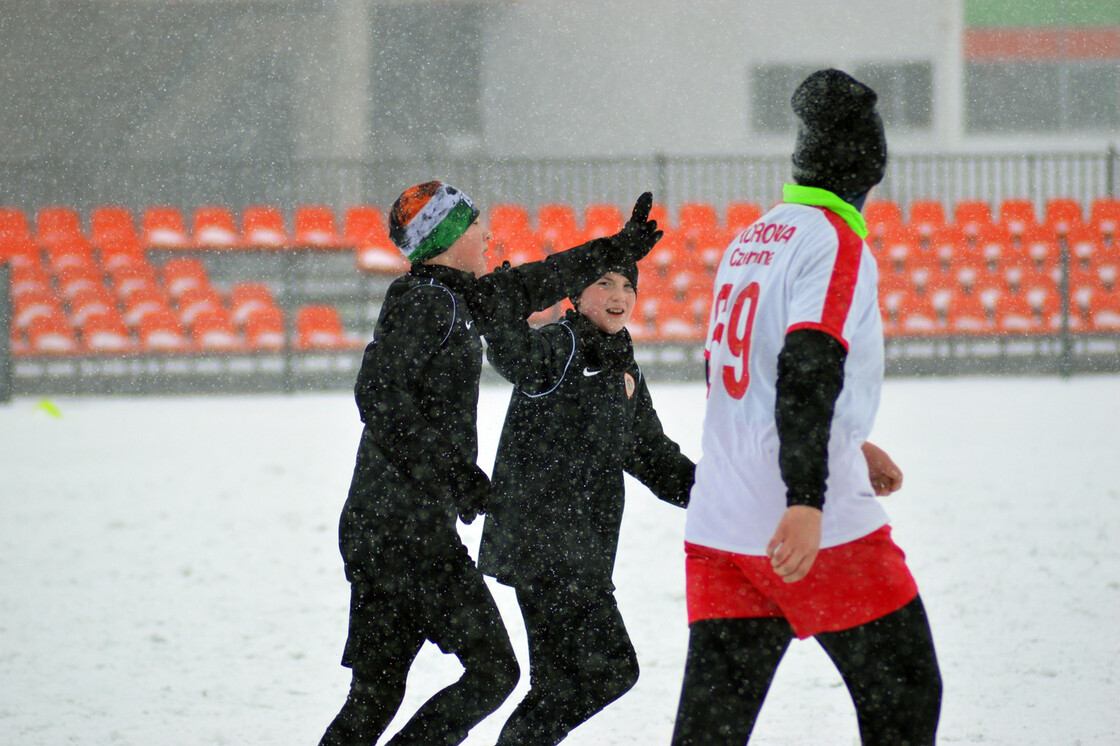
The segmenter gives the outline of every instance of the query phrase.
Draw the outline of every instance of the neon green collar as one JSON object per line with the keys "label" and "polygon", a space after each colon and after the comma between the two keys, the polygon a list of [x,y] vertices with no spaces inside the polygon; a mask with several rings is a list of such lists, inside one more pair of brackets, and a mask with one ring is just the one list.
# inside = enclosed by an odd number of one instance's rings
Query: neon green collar
{"label": "neon green collar", "polygon": [[783,189],[783,201],[787,203],[802,204],[812,206],[822,207],[835,213],[844,220],[853,231],[862,238],[866,238],[868,230],[865,220],[859,210],[830,191],[820,188],[789,184],[784,184]]}

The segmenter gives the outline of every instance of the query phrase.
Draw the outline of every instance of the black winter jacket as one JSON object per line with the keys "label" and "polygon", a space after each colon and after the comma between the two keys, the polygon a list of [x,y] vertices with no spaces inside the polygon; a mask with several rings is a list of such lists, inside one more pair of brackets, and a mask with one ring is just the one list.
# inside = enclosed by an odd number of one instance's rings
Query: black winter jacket
{"label": "black winter jacket", "polygon": [[583,316],[571,310],[561,322],[533,331],[523,322],[488,332],[488,359],[514,386],[493,472],[492,491],[479,554],[480,570],[512,586],[558,583],[613,588],[612,576],[624,503],[624,470],[646,484],[661,500],[686,507],[694,475],[694,465],[664,433],[642,374],[635,362],[628,332],[606,335]]}
{"label": "black winter jacket", "polygon": [[340,547],[351,582],[356,572],[368,572],[373,561],[383,570],[387,555],[434,559],[461,546],[455,527],[456,514],[471,515],[483,509],[489,490],[488,478],[477,465],[477,405],[482,356],[480,319],[494,312],[528,314],[548,307],[593,281],[617,259],[618,246],[609,239],[600,239],[540,261],[476,279],[469,274],[439,265],[417,265],[392,283],[384,299],[372,341],[367,345],[355,387],[356,401],[364,426],[349,493],[340,521]]}

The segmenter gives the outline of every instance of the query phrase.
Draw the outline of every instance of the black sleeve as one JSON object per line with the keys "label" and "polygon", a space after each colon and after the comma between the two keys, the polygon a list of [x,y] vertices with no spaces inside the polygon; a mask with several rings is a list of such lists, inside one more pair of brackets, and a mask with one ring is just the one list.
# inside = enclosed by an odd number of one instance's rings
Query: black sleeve
{"label": "black sleeve", "polygon": [[355,395],[361,417],[379,450],[402,472],[429,486],[436,494],[458,493],[477,480],[477,465],[465,463],[458,450],[418,406],[413,394],[429,359],[438,352],[454,320],[456,311],[453,298],[447,290],[438,286],[421,286],[408,292],[394,303],[379,321],[374,339],[366,348],[355,387]]}
{"label": "black sleeve", "polygon": [[828,446],[835,404],[843,385],[846,350],[836,337],[815,329],[800,329],[787,334],[784,346],[778,358],[778,375],[776,389],[776,420],[779,439],[779,463],[782,476],[787,488],[787,506],[803,505],[823,509],[828,473]]}
{"label": "black sleeve", "polygon": [[467,299],[472,315],[484,333],[493,322],[505,323],[512,319],[527,318],[532,314],[547,309],[565,298],[577,295],[619,262],[620,249],[614,236],[594,240],[552,255],[543,260],[515,266],[506,264],[479,279]]}
{"label": "black sleeve", "polygon": [[695,464],[681,452],[678,444],[665,435],[662,425],[654,409],[649,392],[643,378],[636,393],[639,398],[633,431],[633,447],[626,470],[649,488],[659,499],[680,507],[687,507],[694,478]]}
{"label": "black sleeve", "polygon": [[541,393],[554,388],[564,376],[572,359],[576,342],[574,336],[566,326],[551,325],[538,330],[533,329],[524,318],[516,319],[510,318],[503,324],[493,322],[486,332],[487,358],[491,365],[506,379],[523,391],[529,393]]}

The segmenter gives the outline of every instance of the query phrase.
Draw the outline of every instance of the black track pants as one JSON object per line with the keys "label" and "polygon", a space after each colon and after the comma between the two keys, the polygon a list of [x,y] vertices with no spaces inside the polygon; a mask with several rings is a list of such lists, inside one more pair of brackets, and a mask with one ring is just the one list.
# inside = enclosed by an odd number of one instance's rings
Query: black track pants
{"label": "black track pants", "polygon": [[[934,745],[941,704],[941,680],[928,622],[919,597],[905,607],[873,622],[840,632],[822,633],[815,636],[840,672],[855,703],[863,746],[930,746]],[[786,621],[778,618],[704,620],[693,623],[679,708],[672,746],[742,746],[747,742],[774,674],[794,634]]]}
{"label": "black track pants", "polygon": [[531,688],[507,721],[496,746],[550,746],[563,740],[569,732],[632,688],[639,675],[638,660],[610,589],[573,590],[566,588],[518,588],[517,595],[528,633]]}
{"label": "black track pants", "polygon": [[395,573],[396,583],[352,583],[350,632],[345,663],[351,667],[354,675],[346,702],[320,741],[321,746],[374,746],[402,703],[408,670],[426,639],[434,642],[446,653],[454,653],[465,669],[459,680],[433,695],[389,742],[393,746],[451,746],[463,742],[472,727],[500,706],[515,686],[521,672],[495,603],[483,579],[464,550],[444,563],[442,572],[416,579],[403,572]]}

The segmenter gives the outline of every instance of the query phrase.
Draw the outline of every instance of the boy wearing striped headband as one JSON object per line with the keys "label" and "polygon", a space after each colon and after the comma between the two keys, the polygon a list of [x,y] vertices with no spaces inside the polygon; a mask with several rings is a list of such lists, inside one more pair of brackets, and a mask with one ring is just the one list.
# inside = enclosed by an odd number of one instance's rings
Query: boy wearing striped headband
{"label": "boy wearing striped headband", "polygon": [[356,400],[364,426],[349,494],[340,519],[339,542],[351,594],[349,633],[342,662],[353,674],[348,699],[322,738],[321,745],[376,743],[401,704],[408,671],[421,646],[429,640],[458,658],[464,669],[461,679],[435,694],[389,742],[393,744],[459,744],[473,726],[501,704],[517,683],[520,670],[494,600],[457,532],[456,518],[469,522],[486,509],[490,480],[477,464],[477,406],[483,336],[491,320],[512,313],[526,317],[582,290],[610,268],[638,262],[662,236],[655,222],[648,220],[653,195],[643,193],[623,231],[534,262],[485,275],[488,234],[471,200],[455,188],[434,180],[405,190],[390,210],[390,237],[411,262],[410,271],[389,286],[356,382]]}

